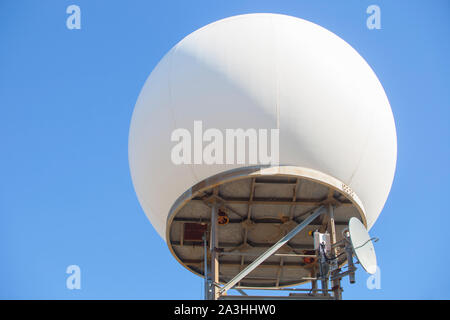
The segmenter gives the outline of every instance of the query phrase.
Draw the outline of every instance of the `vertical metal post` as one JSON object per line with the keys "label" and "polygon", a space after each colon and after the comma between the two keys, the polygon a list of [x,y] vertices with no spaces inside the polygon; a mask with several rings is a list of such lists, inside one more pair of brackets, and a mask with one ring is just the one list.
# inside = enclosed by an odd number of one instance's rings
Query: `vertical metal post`
{"label": "vertical metal post", "polygon": [[219,297],[219,288],[215,285],[219,283],[219,257],[217,253],[218,240],[217,225],[217,204],[213,204],[211,212],[211,236],[210,241],[211,263],[211,299],[216,301]]}
{"label": "vertical metal post", "polygon": [[355,273],[354,271],[355,269],[353,261],[353,249],[348,240],[347,240],[346,244],[345,249],[347,255],[348,265],[348,270],[352,270],[353,271],[349,273],[349,279],[351,284],[355,283]]}
{"label": "vertical metal post", "polygon": [[321,205],[314,210],[312,214],[295,227],[286,235],[271,247],[258,257],[250,264],[246,268],[240,272],[232,279],[220,289],[220,294],[224,293],[228,290],[232,288],[246,276],[256,268],[264,261],[273,254],[285,244],[288,242],[315,219],[322,214],[325,209],[323,205]]}
{"label": "vertical metal post", "polygon": [[326,254],[325,249],[326,248],[319,245],[319,249],[315,251],[317,251],[319,266],[319,276],[321,280],[321,287],[323,296],[327,296],[329,295],[328,290],[328,284],[329,266],[325,256]]}
{"label": "vertical metal post", "polygon": [[209,300],[209,289],[208,270],[207,251],[207,246],[206,231],[205,233],[202,238],[203,238],[204,248],[204,291],[204,296],[205,300]]}
{"label": "vertical metal post", "polygon": [[[316,295],[317,293],[317,288],[318,288],[317,284],[317,280],[312,280],[312,287],[311,291],[313,295]],[[316,268],[317,267],[313,266],[311,272],[311,276],[312,278],[316,278],[317,277],[317,273]]]}
{"label": "vertical metal post", "polygon": [[323,294],[323,296],[327,296],[329,295],[328,290],[328,278],[323,278],[321,281],[321,286]]}
{"label": "vertical metal post", "polygon": [[[329,225],[330,227],[330,237],[332,247],[337,241],[336,238],[336,231],[334,213],[334,206],[331,204],[329,204],[328,209],[330,221]],[[332,281],[332,287],[334,295],[335,300],[341,300],[342,298],[340,279],[337,279]],[[332,272],[331,277],[339,272],[338,267],[339,269],[339,266],[337,258],[337,246],[332,249],[333,258],[336,258],[333,261],[334,270]]]}

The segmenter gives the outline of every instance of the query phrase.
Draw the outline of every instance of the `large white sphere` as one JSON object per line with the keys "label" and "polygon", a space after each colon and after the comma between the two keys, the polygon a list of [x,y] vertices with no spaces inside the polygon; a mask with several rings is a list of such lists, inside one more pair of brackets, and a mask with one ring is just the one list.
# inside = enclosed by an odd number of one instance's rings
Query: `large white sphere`
{"label": "large white sphere", "polygon": [[175,143],[171,141],[171,133],[178,128],[185,128],[192,131],[194,120],[203,120],[203,128],[216,128],[224,131],[228,128],[280,128],[280,164],[313,169],[334,177],[351,187],[361,201],[364,208],[368,227],[373,225],[381,211],[387,198],[394,176],[397,149],[395,124],[388,100],[381,84],[368,64],[349,44],[331,32],[315,24],[298,18],[276,14],[247,14],[224,19],[208,25],[187,36],[166,54],[148,78],[137,101],[131,123],[129,139],[129,161],[134,186],[143,209],[159,234],[166,240],[166,223],[170,208],[180,195],[195,184],[213,175],[240,166],[236,165],[174,165],[171,160],[171,151]]}

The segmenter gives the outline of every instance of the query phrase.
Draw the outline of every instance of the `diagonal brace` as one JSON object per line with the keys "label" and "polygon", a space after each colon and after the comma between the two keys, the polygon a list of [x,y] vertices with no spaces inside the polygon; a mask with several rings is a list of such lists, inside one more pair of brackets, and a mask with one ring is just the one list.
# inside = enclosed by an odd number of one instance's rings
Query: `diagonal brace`
{"label": "diagonal brace", "polygon": [[244,269],[240,272],[231,280],[220,289],[220,294],[222,294],[233,287],[237,283],[240,281],[280,248],[289,241],[303,229],[324,212],[326,211],[324,206],[322,205],[316,208],[312,214],[293,229],[286,235],[264,253],[256,259]]}

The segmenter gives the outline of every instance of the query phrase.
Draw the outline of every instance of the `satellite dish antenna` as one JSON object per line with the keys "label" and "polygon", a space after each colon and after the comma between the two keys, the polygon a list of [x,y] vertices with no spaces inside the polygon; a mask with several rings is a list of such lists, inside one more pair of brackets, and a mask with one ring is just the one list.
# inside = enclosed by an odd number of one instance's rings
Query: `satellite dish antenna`
{"label": "satellite dish antenna", "polygon": [[352,217],[349,222],[349,231],[351,243],[353,247],[354,252],[357,258],[364,269],[370,274],[375,274],[377,269],[377,261],[374,247],[370,236],[366,229],[359,219]]}

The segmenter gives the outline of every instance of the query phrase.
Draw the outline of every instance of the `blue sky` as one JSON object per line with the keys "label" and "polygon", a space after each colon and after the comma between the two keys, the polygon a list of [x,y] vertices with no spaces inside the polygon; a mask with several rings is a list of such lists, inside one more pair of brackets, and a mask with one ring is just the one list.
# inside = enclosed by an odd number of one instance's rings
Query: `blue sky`
{"label": "blue sky", "polygon": [[[166,52],[186,35],[211,22],[233,15],[256,12],[283,13],[312,21],[332,31],[353,46],[373,68],[384,87],[391,104],[396,123],[398,139],[398,158],[396,175],[389,199],[371,234],[382,239],[375,244],[381,271],[381,290],[366,289],[367,274],[357,271],[357,284],[344,283],[344,299],[450,299],[450,277],[447,272],[450,259],[448,252],[450,216],[446,200],[449,196],[450,80],[450,1],[420,1],[311,1],[110,1],[88,0],[20,1],[2,0],[0,6],[0,299],[202,299],[202,281],[177,263],[140,208],[130,179],[127,149],[129,124],[136,99],[148,75]],[[81,290],[67,290],[65,269],[73,263],[81,267]],[[74,3],[81,7],[81,30],[66,29],[66,7]],[[381,30],[368,30],[366,8],[373,3],[381,7]]]}

